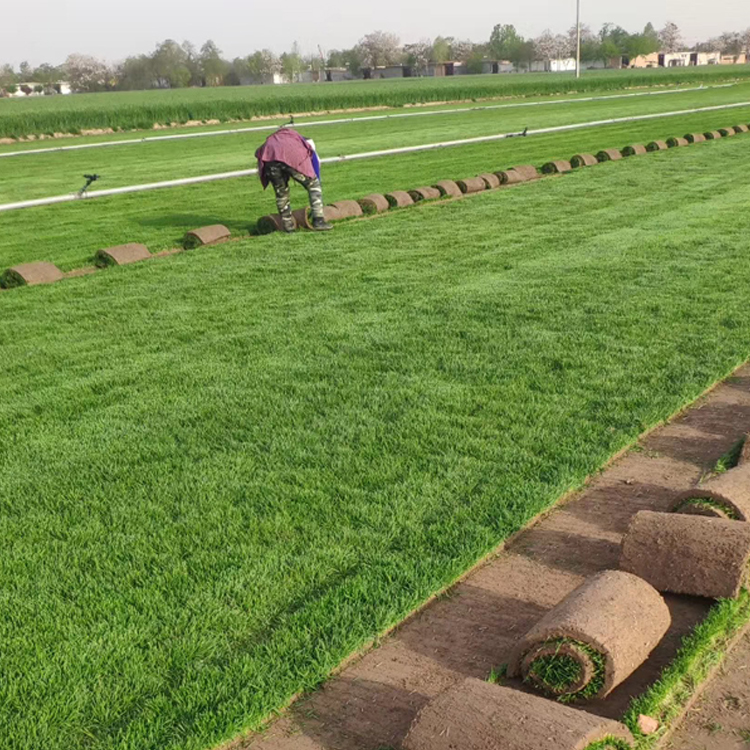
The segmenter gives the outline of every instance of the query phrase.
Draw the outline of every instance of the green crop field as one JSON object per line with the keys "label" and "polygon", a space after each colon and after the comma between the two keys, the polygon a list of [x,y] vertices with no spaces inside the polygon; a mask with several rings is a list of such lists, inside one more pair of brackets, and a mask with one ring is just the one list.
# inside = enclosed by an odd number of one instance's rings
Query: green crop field
{"label": "green crop field", "polygon": [[[343,659],[397,622],[648,428],[669,416],[749,356],[750,322],[746,313],[750,265],[750,140],[750,134],[601,165],[459,200],[422,205],[365,220],[339,223],[331,233],[241,237],[276,204],[255,177],[0,213],[0,271],[15,263],[49,259],[65,270],[88,265],[97,248],[139,240],[155,251],[177,245],[186,229],[223,222],[241,239],[46,286],[0,291],[0,466],[0,748],[7,750],[206,750],[259,725],[300,691],[315,688]],[[325,202],[470,176],[487,171],[750,121],[750,106],[324,166]],[[103,188],[249,167],[264,133],[0,158],[0,203],[62,193],[81,187],[83,172],[97,171]],[[748,101],[750,82],[730,87],[631,99],[473,112],[308,128],[324,156],[594,120]],[[82,102],[71,116],[89,117],[87,101],[115,102],[123,94],[38,101],[40,107]],[[166,92],[182,103],[223,92]],[[387,92],[423,82],[383,83]],[[294,206],[306,203],[305,191],[293,189]],[[620,83],[619,72],[599,76]]]}
{"label": "green crop field", "polygon": [[85,129],[149,129],[156,123],[166,124],[209,119],[238,120],[283,113],[380,106],[398,106],[446,100],[561,94],[572,92],[606,91],[640,86],[703,84],[750,78],[750,65],[665,69],[586,72],[578,82],[569,73],[468,76],[390,80],[357,81],[331,84],[298,84],[281,87],[257,86],[93,94],[59,97],[0,100],[0,138],[59,132],[75,133]]}

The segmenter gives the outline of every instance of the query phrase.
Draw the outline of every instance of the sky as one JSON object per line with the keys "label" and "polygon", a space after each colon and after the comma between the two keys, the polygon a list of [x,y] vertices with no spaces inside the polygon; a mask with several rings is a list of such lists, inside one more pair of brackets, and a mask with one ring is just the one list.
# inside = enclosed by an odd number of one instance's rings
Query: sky
{"label": "sky", "polygon": [[[565,32],[575,21],[575,0],[523,0],[494,2],[490,0],[378,0],[374,2],[331,0],[280,0],[262,3],[257,0],[130,0],[125,4],[95,3],[91,0],[38,0],[34,5],[32,22],[26,4],[7,2],[0,15],[0,62],[60,63],[71,53],[89,54],[115,62],[129,55],[151,52],[157,43],[169,37],[180,42],[188,39],[199,46],[207,39],[213,39],[227,58],[245,56],[265,46],[280,54],[297,41],[305,53],[352,47],[365,34],[376,29],[396,33],[404,43],[441,35],[486,42],[495,23],[512,23],[523,36],[535,37],[548,28],[555,32]],[[596,31],[605,22],[613,22],[632,32],[641,29],[650,20],[658,30],[669,20],[678,24],[688,45],[728,30],[740,30],[750,27],[750,0],[725,0],[714,5],[703,0],[581,0],[582,21]]]}

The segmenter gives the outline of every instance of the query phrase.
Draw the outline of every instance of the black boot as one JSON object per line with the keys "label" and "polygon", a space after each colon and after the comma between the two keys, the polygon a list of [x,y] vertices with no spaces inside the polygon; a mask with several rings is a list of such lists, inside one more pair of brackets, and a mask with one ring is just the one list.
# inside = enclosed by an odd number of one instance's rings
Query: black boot
{"label": "black boot", "polygon": [[314,217],[312,222],[312,226],[313,230],[318,231],[327,231],[333,229],[333,225],[327,222],[324,217]]}

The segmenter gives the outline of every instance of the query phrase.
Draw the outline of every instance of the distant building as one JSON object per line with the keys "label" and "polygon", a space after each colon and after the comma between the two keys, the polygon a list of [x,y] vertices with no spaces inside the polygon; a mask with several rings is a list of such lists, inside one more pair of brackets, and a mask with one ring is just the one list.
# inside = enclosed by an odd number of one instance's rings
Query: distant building
{"label": "distant building", "polygon": [[426,73],[428,76],[441,77],[447,77],[464,73],[465,66],[459,61],[432,62],[432,61],[428,63]]}
{"label": "distant building", "polygon": [[296,80],[301,83],[330,82],[338,82],[354,79],[347,67],[331,67],[320,70],[309,68],[301,73]]}
{"label": "distant building", "polygon": [[723,65],[734,64],[747,64],[750,60],[745,52],[738,55],[721,55],[718,62]]}
{"label": "distant building", "polygon": [[532,62],[529,67],[529,72],[574,72],[576,68],[576,60],[572,57],[564,58],[549,60],[537,60]]}
{"label": "distant building", "polygon": [[509,73],[514,72],[515,68],[512,62],[505,60],[486,60],[482,62],[482,74],[490,74]]}
{"label": "distant building", "polygon": [[31,96],[56,95],[56,94],[67,95],[72,93],[71,85],[67,82],[58,82],[50,84],[43,84],[39,82],[30,81],[17,84],[14,84],[16,91],[12,93],[5,91],[6,95],[15,98],[21,98]]}
{"label": "distant building", "polygon": [[717,52],[700,52],[682,51],[684,52],[666,53],[660,52],[639,56],[631,60],[627,58],[623,58],[623,67],[638,68],[676,67],[699,66],[717,64],[721,61],[721,54]]}
{"label": "distant building", "polygon": [[324,72],[324,80],[327,82],[337,82],[351,80],[354,78],[347,67],[332,67],[330,68],[326,68]]}

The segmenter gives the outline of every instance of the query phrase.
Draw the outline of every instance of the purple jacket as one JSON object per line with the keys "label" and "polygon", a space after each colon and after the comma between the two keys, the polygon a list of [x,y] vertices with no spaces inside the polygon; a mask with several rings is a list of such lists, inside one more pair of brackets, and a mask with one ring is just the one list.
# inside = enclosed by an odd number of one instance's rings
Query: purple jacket
{"label": "purple jacket", "polygon": [[313,178],[317,176],[313,163],[313,148],[298,132],[286,127],[280,129],[269,136],[261,147],[256,151],[255,155],[258,161],[258,171],[263,187],[267,187],[268,180],[265,174],[265,167],[267,163],[274,161],[281,162],[304,175]]}

